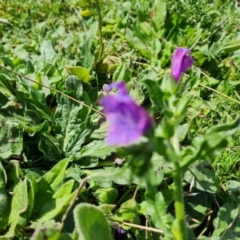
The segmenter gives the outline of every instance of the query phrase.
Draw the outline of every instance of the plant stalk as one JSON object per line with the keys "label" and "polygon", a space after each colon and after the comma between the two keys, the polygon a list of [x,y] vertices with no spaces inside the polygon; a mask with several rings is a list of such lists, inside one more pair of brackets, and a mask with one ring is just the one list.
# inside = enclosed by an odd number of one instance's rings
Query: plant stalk
{"label": "plant stalk", "polygon": [[174,231],[175,239],[178,240],[186,240],[188,239],[187,232],[185,214],[185,210],[183,196],[182,176],[182,171],[179,162],[175,162],[174,165],[174,171],[173,175],[174,183],[174,190],[175,208],[177,228],[175,232]]}
{"label": "plant stalk", "polygon": [[99,32],[99,43],[100,47],[98,59],[98,62],[101,62],[103,56],[104,46],[103,40],[102,29],[102,20],[101,9],[100,5],[99,0],[95,0],[97,12],[98,14],[98,20],[99,26],[98,24]]}
{"label": "plant stalk", "polygon": [[[173,163],[174,168],[173,173],[174,187],[174,191],[175,209],[176,219],[174,227],[174,235],[176,240],[187,240],[188,238],[187,232],[187,228],[185,216],[185,211],[183,195],[182,176],[183,174],[182,169],[180,165],[180,159],[176,159]],[[179,141],[177,132],[175,129],[175,133],[171,140],[171,142],[176,154],[179,156],[180,149],[179,145]]]}

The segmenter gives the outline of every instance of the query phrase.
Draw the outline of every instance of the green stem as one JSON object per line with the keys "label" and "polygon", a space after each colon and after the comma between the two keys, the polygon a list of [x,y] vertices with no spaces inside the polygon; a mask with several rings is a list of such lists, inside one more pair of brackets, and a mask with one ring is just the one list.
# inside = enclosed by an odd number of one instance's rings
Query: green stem
{"label": "green stem", "polygon": [[177,228],[174,234],[176,240],[187,240],[187,232],[185,216],[185,212],[183,196],[182,176],[182,171],[179,162],[175,162],[174,165],[174,171],[173,175],[174,183],[174,190],[175,206],[176,218]]}
{"label": "green stem", "polygon": [[95,0],[98,16],[99,24],[98,29],[99,27],[99,43],[100,47],[98,59],[98,61],[99,63],[102,59],[104,47],[103,41],[102,30],[102,22],[101,9],[100,4],[98,0]]}
{"label": "green stem", "polygon": [[[173,173],[174,187],[175,210],[176,214],[176,226],[175,224],[176,229],[174,229],[174,235],[176,240],[186,240],[188,239],[187,232],[185,214],[184,201],[183,196],[182,175],[182,169],[180,165],[180,159],[176,159],[173,163],[174,169]],[[178,135],[176,130],[175,129],[175,133],[171,140],[171,142],[176,154],[179,155],[180,150],[179,143]]]}

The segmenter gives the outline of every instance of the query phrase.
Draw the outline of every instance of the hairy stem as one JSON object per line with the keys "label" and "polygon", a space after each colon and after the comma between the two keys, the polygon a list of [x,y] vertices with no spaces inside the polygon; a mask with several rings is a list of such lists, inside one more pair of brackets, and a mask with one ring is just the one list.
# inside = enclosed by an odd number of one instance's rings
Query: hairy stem
{"label": "hairy stem", "polygon": [[[183,173],[180,164],[180,159],[176,159],[173,163],[174,169],[173,173],[174,187],[174,196],[175,204],[176,220],[175,224],[174,235],[176,240],[187,240],[188,238],[187,233],[187,229],[185,215],[185,211],[183,195],[182,176]],[[176,154],[179,155],[179,141],[177,132],[175,129],[175,133],[171,140],[171,142]]]}
{"label": "hairy stem", "polygon": [[174,165],[174,171],[173,175],[174,183],[174,190],[175,206],[177,229],[175,230],[178,230],[174,233],[175,237],[176,240],[187,240],[187,232],[185,216],[185,212],[183,196],[182,176],[182,171],[180,166],[178,162],[175,162]]}

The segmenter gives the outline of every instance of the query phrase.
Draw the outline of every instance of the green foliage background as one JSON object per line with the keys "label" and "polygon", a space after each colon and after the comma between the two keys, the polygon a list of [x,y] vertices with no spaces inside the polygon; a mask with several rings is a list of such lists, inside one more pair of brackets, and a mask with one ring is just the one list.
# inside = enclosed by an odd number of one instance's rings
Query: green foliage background
{"label": "green foliage background", "polygon": [[[104,231],[98,233],[99,227],[94,228],[100,239],[117,239],[116,226],[123,222],[130,224],[119,225],[127,231],[123,239],[145,239],[144,227],[147,220],[148,226],[160,230],[148,232],[147,239],[172,239],[171,232],[167,225],[174,216],[171,164],[156,151],[151,157],[159,193],[154,201],[163,217],[160,221],[150,219],[146,209],[151,199],[144,196],[144,190],[136,187],[141,185],[141,178],[134,177],[124,158],[127,154],[105,144],[107,126],[99,112],[98,99],[103,96],[102,85],[113,81],[124,80],[134,100],[148,109],[157,125],[161,123],[167,110],[171,56],[177,46],[192,48],[191,53],[194,59],[194,66],[183,78],[183,94],[177,97],[184,100],[184,95],[191,94],[191,100],[187,105],[186,116],[182,117],[179,133],[183,154],[189,154],[209,145],[210,157],[201,154],[198,161],[190,166],[186,164],[186,172],[183,178],[186,213],[188,223],[197,239],[240,239],[239,206],[239,188],[240,184],[239,157],[240,136],[235,125],[231,125],[229,132],[213,127],[223,123],[232,123],[238,114],[240,102],[239,92],[240,76],[240,8],[237,1],[186,0],[182,1],[163,0],[147,1],[143,0],[121,1],[112,0],[90,1],[60,0],[38,1],[29,0],[21,1],[0,1],[0,65],[6,67],[13,72],[0,68],[0,232],[1,239],[81,239],[90,239],[87,219],[94,219]],[[141,167],[139,162],[144,154],[137,149],[135,155],[131,156],[136,168]],[[65,215],[68,207],[78,195],[77,200],[69,214]],[[216,149],[212,154],[211,147],[216,144]],[[130,223],[139,225],[140,229],[134,227]],[[78,101],[72,101],[64,93]],[[195,151],[189,146],[193,143]],[[98,205],[97,209],[89,204]],[[22,76],[35,80],[30,81]]]}

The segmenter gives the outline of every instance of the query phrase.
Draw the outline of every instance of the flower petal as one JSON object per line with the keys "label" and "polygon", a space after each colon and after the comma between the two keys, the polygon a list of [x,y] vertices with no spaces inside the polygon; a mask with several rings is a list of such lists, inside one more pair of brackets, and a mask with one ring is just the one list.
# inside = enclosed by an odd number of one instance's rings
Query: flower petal
{"label": "flower petal", "polygon": [[174,78],[176,82],[178,82],[182,74],[188,70],[193,64],[193,58],[187,54],[190,52],[190,49],[182,48],[178,47],[174,52],[172,59],[171,72],[171,74]]}
{"label": "flower petal", "polygon": [[109,123],[109,127],[107,137],[107,143],[110,145],[123,146],[127,146],[132,144],[138,141],[141,136],[145,133],[151,129],[152,121],[146,110],[136,104],[133,100],[128,94],[124,82],[119,82],[110,85],[108,89],[112,89],[116,88],[119,90],[113,95],[108,95],[102,98],[99,103],[104,107],[104,112]]}

